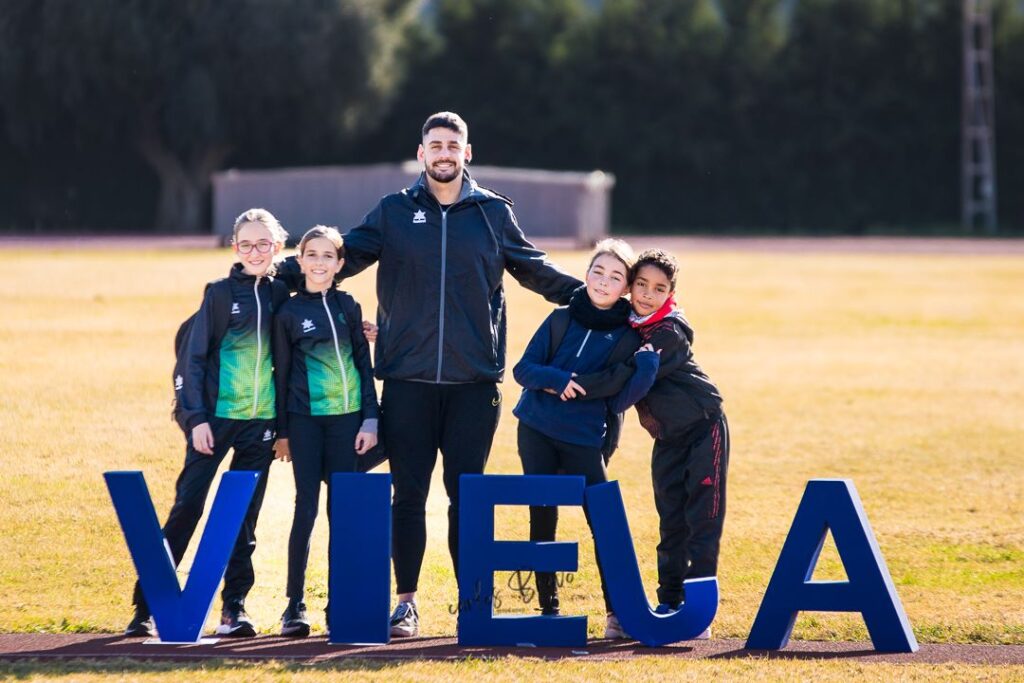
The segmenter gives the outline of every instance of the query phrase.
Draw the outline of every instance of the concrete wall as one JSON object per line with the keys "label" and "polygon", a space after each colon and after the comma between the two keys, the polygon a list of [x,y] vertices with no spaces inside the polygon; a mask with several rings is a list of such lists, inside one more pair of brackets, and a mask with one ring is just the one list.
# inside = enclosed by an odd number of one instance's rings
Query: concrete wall
{"label": "concrete wall", "polygon": [[[317,223],[338,226],[343,232],[357,225],[382,196],[408,186],[418,177],[422,165],[414,162],[346,167],[322,167],[243,171],[231,170],[215,174],[213,178],[213,233],[229,239],[235,217],[247,208],[262,207],[272,211],[296,240],[308,228]],[[588,173],[515,169],[471,165],[470,171],[478,183],[511,198],[521,227],[529,238],[563,238],[581,246],[589,245],[609,234],[610,192],[614,184],[614,177],[599,171]]]}

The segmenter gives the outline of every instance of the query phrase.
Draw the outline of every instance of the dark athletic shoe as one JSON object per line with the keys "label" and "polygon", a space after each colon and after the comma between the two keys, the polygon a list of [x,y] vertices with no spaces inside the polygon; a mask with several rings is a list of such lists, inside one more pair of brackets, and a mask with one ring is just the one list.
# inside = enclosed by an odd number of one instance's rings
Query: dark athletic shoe
{"label": "dark athletic shoe", "polygon": [[242,603],[233,603],[225,605],[222,611],[221,622],[216,629],[216,634],[224,636],[242,638],[250,638],[256,635],[255,626],[245,611]]}
{"label": "dark athletic shoe", "polygon": [[307,637],[310,632],[310,625],[307,618],[305,602],[290,600],[287,607],[282,616],[281,623],[281,636],[300,638]]}
{"label": "dark athletic shoe", "polygon": [[133,637],[148,638],[155,637],[157,633],[153,619],[150,615],[139,610],[136,610],[134,617],[128,625],[124,633],[125,637]]}

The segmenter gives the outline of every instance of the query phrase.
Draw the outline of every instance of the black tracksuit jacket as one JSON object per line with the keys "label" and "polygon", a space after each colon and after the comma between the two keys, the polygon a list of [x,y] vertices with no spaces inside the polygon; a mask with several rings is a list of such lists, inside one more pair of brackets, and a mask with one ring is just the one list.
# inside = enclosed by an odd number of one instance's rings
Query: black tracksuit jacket
{"label": "black tracksuit jacket", "polygon": [[225,334],[219,343],[213,338],[214,317],[223,313],[214,310],[213,297],[208,290],[193,323],[183,351],[186,361],[183,374],[174,381],[181,386],[178,396],[188,431],[214,416],[233,420],[273,419],[275,415],[275,389],[272,378],[271,331],[273,288],[285,286],[269,277],[257,277],[245,273],[241,264],[235,263],[227,279],[230,285],[232,303]]}
{"label": "black tracksuit jacket", "polygon": [[277,400],[277,429],[279,438],[288,438],[288,412],[309,415],[338,415],[359,412],[363,420],[378,419],[379,409],[370,358],[369,346],[362,329],[362,309],[350,294],[333,288],[320,292],[310,293],[300,284],[297,293],[280,308],[273,321],[273,351]]}
{"label": "black tracksuit jacket", "polygon": [[[653,348],[661,351],[661,361],[654,385],[636,406],[641,423],[654,439],[675,444],[688,441],[703,427],[722,413],[722,401],[721,393],[695,361],[692,349],[694,330],[681,312],[675,311],[658,322],[636,328],[644,342],[652,344]],[[585,390],[587,400],[615,395],[634,373],[635,361],[631,360],[602,372],[579,376],[576,380]]]}
{"label": "black tracksuit jacket", "polygon": [[501,382],[506,366],[506,319],[503,275],[506,270],[522,285],[555,303],[565,304],[580,281],[555,267],[525,237],[512,212],[510,200],[477,185],[466,172],[459,200],[444,210],[428,190],[424,175],[408,189],[384,197],[359,225],[345,235],[346,260],[341,275],[349,278],[377,261],[377,320],[379,331],[375,347],[375,371],[377,378],[442,383]]}

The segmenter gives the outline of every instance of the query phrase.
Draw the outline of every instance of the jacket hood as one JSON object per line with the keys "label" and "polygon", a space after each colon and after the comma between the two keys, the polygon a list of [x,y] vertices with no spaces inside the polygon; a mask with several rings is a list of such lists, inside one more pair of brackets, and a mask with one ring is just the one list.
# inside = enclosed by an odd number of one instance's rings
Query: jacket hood
{"label": "jacket hood", "polygon": [[692,326],[679,308],[666,315],[666,319],[672,320],[674,324],[681,328],[689,343],[692,344],[694,340],[694,330]]}

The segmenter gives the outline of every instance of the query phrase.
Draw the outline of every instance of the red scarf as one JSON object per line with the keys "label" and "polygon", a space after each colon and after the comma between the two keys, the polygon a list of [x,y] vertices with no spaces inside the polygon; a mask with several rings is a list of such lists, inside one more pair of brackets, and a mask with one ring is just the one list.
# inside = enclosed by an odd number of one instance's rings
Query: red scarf
{"label": "red scarf", "polygon": [[634,328],[639,328],[648,326],[658,322],[666,317],[676,309],[676,303],[673,295],[670,295],[662,306],[658,310],[646,317],[637,317],[635,313],[630,316],[630,325]]}

